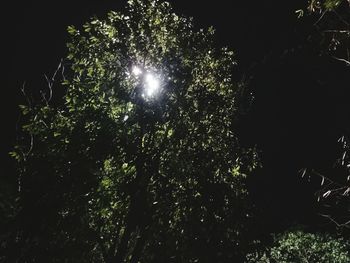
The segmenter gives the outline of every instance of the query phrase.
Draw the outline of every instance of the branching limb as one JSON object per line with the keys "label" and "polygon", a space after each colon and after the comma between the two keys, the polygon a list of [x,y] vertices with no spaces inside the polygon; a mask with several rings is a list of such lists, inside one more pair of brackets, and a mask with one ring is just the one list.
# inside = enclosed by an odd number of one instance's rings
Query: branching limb
{"label": "branching limb", "polygon": [[343,227],[350,228],[350,220],[347,221],[343,223],[341,223],[334,219],[332,216],[324,214],[318,214],[321,216],[326,218],[335,224],[336,224],[337,227]]}
{"label": "branching limb", "polygon": [[44,76],[45,78],[48,86],[49,92],[49,94],[47,98],[45,93],[41,92],[43,98],[47,105],[52,99],[53,93],[53,87],[55,80],[56,77],[59,71],[61,70],[61,74],[64,81],[65,80],[64,71],[63,59],[61,59],[59,64],[51,78],[49,78],[45,73]]}

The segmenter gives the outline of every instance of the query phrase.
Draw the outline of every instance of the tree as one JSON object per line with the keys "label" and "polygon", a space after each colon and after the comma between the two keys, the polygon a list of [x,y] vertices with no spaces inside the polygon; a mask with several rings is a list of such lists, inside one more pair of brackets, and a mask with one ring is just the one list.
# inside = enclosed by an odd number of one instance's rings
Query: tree
{"label": "tree", "polygon": [[241,148],[234,130],[241,110],[240,86],[233,83],[231,76],[234,64],[233,53],[227,48],[215,49],[213,43],[214,29],[196,31],[191,19],[175,15],[167,2],[130,0],[124,13],[111,11],[105,20],[94,18],[79,30],[72,26],[68,28],[71,37],[68,58],[71,68],[70,76],[64,77],[63,83],[67,90],[62,103],[52,102],[52,83],[49,79],[49,93],[43,96],[43,104],[20,106],[27,120],[22,129],[31,143],[20,142],[11,154],[19,161],[19,191],[16,239],[15,245],[21,252],[11,256],[20,261],[87,262],[226,262],[245,254],[244,247],[247,237],[245,230],[251,211],[246,198],[247,192],[244,186],[244,178],[257,164],[255,150]]}
{"label": "tree", "polygon": [[335,238],[328,235],[305,233],[301,231],[292,231],[276,236],[272,246],[268,248],[264,252],[248,255],[248,262],[261,263],[279,262],[280,263],[301,263],[305,262],[312,263],[320,263],[333,262],[342,263],[349,262],[350,258],[348,250],[348,243],[341,238]]}

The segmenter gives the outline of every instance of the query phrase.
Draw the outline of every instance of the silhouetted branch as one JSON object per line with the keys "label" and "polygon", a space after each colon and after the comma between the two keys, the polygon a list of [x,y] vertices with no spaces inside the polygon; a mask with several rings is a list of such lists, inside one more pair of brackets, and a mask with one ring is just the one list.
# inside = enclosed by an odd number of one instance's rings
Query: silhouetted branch
{"label": "silhouetted branch", "polygon": [[318,19],[313,25],[316,26],[322,19],[326,13],[328,11],[323,11],[321,15]]}
{"label": "silhouetted branch", "polygon": [[336,227],[343,227],[350,228],[350,220],[347,221],[343,223],[340,223],[332,217],[333,216],[323,214],[319,214],[319,215],[328,219],[332,222],[338,226]]}
{"label": "silhouetted branch", "polygon": [[346,63],[347,66],[350,66],[350,61],[349,61],[345,59],[340,58],[333,56],[331,57],[339,61]]}
{"label": "silhouetted branch", "polygon": [[51,101],[53,94],[53,87],[57,73],[61,70],[61,73],[63,80],[65,79],[64,74],[64,68],[65,70],[63,63],[63,59],[61,59],[59,64],[51,78],[49,78],[45,73],[44,76],[48,85],[49,93],[48,99],[47,97],[46,99],[46,94],[43,92],[41,92],[43,98],[47,105]]}

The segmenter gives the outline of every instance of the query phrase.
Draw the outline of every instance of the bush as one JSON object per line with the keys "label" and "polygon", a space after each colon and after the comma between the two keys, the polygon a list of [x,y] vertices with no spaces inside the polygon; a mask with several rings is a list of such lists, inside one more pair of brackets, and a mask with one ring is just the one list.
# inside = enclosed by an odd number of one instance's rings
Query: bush
{"label": "bush", "polygon": [[272,246],[265,249],[266,250],[247,255],[247,262],[264,263],[313,263],[311,262],[320,263],[322,262],[327,263],[343,263],[350,262],[350,256],[348,252],[348,242],[341,238],[335,238],[329,235],[305,233],[301,231],[293,231],[284,233],[275,237]]}

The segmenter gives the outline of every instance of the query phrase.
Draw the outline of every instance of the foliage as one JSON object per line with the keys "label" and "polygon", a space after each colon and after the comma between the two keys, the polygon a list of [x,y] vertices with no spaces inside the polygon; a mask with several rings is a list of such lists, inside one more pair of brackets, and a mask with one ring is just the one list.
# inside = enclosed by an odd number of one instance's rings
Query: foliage
{"label": "foliage", "polygon": [[332,173],[325,175],[314,169],[310,171],[306,169],[302,169],[302,176],[308,173],[310,177],[317,178],[320,183],[320,187],[316,194],[319,202],[323,203],[322,213],[321,215],[334,223],[338,227],[347,227],[350,223],[348,210],[350,187],[349,183],[350,179],[350,167],[349,144],[349,140],[346,136],[342,136],[338,141],[341,146],[341,153],[339,157],[336,161]]}
{"label": "foliage", "polygon": [[347,0],[346,1],[342,0],[325,0],[321,1],[311,0],[313,1],[309,1],[309,3],[308,10],[311,12],[323,12],[321,11],[326,10],[328,11],[336,9],[342,2],[346,2]]}
{"label": "foliage", "polygon": [[[244,254],[245,228],[251,212],[246,200],[247,193],[242,179],[257,165],[255,151],[240,148],[235,132],[235,125],[240,112],[239,97],[239,86],[233,83],[231,76],[235,63],[232,52],[226,48],[218,50],[213,47],[214,29],[196,31],[191,20],[174,14],[168,2],[130,0],[125,13],[110,12],[105,20],[94,18],[79,30],[72,26],[68,28],[71,38],[68,57],[72,75],[63,81],[67,91],[62,105],[53,106],[50,95],[44,97],[43,104],[20,106],[27,120],[22,128],[31,143],[20,142],[11,154],[18,161],[20,190],[18,205],[20,209],[17,218],[16,244],[20,252],[13,255],[18,261],[42,262],[225,262]],[[163,86],[156,96],[145,97],[143,76],[134,76],[132,72],[134,65],[157,77]]]}
{"label": "foliage", "polygon": [[345,263],[350,261],[350,256],[348,250],[349,248],[347,242],[340,238],[335,238],[328,235],[305,233],[301,231],[293,231],[284,233],[275,237],[273,245],[261,253],[257,253],[248,255],[247,262],[262,263],[278,262],[279,263],[301,263],[305,262],[312,263],[331,263],[329,262]]}
{"label": "foliage", "polygon": [[330,55],[335,59],[344,63],[348,66],[350,65],[350,49],[349,51],[350,43],[350,1],[346,0],[325,0],[319,1],[313,0],[309,2],[308,9],[310,15],[314,20],[313,24],[316,31],[313,37],[315,43],[318,43],[314,46],[320,46],[321,53],[325,53]]}
{"label": "foliage", "polygon": [[[346,66],[350,66],[350,2],[347,0],[332,0],[314,1],[309,1],[308,9],[309,15],[313,20],[313,25],[317,32],[312,34],[308,37],[313,41],[313,47],[317,48],[320,54],[325,54],[340,62]],[[315,170],[310,171],[310,174],[320,178],[320,190],[317,192],[318,200],[323,202],[325,211],[322,211],[322,215],[332,221],[338,226],[345,226],[349,224],[347,210],[349,198],[348,197],[350,189],[349,184],[348,147],[348,141],[345,135],[338,139],[342,146],[342,152],[340,157],[336,162],[336,169],[333,170],[333,175],[325,175]],[[349,71],[345,69],[342,75],[338,68],[339,77],[348,76]],[[301,174],[305,175],[308,171],[304,169]],[[343,123],[348,122],[345,119]]]}
{"label": "foliage", "polygon": [[[313,0],[308,2],[307,11],[307,16],[300,20],[304,22],[308,25],[307,36],[311,52],[315,51],[326,59],[326,64],[322,65],[321,73],[317,80],[324,86],[334,87],[334,94],[342,92],[343,86],[346,91],[347,87],[345,83],[348,83],[347,77],[349,76],[350,56],[350,2],[347,0],[323,0],[319,1]],[[343,149],[340,158],[336,162],[336,167],[332,167],[332,172],[325,174],[321,173],[315,169],[301,169],[302,178],[306,175],[319,179],[320,185],[317,195],[318,200],[323,205],[321,215],[334,223],[338,226],[345,226],[349,224],[348,208],[349,200],[348,196],[349,192],[349,179],[348,152],[348,141],[344,135],[339,141],[342,145]],[[346,113],[347,109],[342,109],[340,114],[337,113],[343,127],[341,132],[348,130],[346,123],[348,122]],[[326,71],[331,72],[334,77],[330,78],[323,78],[322,73]],[[304,14],[304,10],[297,10],[300,19]],[[338,98],[337,104],[342,104]],[[333,66],[327,67],[327,63]],[[316,65],[321,63],[314,62]]]}

